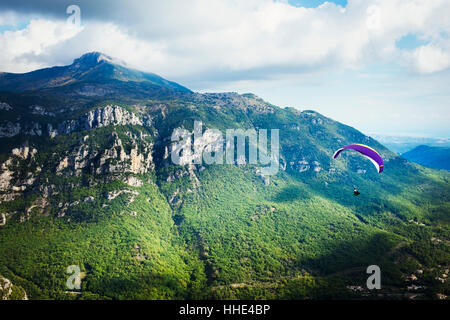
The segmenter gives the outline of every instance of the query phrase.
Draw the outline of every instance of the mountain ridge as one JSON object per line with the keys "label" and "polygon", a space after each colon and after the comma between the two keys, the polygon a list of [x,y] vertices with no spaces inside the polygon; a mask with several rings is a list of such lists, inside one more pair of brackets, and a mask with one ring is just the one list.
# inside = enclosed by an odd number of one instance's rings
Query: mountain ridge
{"label": "mountain ridge", "polygon": [[174,82],[169,81],[153,73],[147,73],[132,69],[126,68],[123,63],[100,52],[89,52],[74,60],[71,65],[46,68],[20,74],[12,73],[0,73],[0,90],[5,91],[19,91],[34,90],[58,87],[71,84],[77,81],[89,82],[102,80],[110,81],[114,79],[121,81],[143,82],[163,88],[186,92],[191,92],[190,90]]}

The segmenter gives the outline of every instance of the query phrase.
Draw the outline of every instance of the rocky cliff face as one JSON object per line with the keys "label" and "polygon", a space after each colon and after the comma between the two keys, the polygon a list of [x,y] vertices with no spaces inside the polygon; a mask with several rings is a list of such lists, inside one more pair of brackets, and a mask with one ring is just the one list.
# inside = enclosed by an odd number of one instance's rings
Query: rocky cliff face
{"label": "rocky cliff face", "polygon": [[[154,132],[150,117],[146,115],[139,115],[117,105],[105,105],[91,110],[73,119],[62,121],[59,125],[40,123],[35,125],[36,133],[30,134],[30,130],[22,130],[30,125],[10,124],[0,130],[3,138],[11,138],[18,135],[25,139],[36,136],[43,140],[24,140],[21,146],[12,149],[0,163],[0,203],[9,202],[28,194],[36,193],[40,196],[21,213],[20,221],[26,221],[34,208],[38,208],[40,212],[44,212],[48,206],[52,205],[48,199],[82,185],[80,180],[72,181],[68,186],[55,182],[53,177],[69,177],[80,178],[86,175],[97,177],[92,180],[93,185],[106,181],[118,179],[135,186],[142,186],[142,181],[132,175],[139,175],[146,174],[155,169],[153,160]],[[26,109],[27,113],[42,116],[50,122],[54,116],[48,114],[44,107],[34,106]],[[7,222],[16,212],[3,212],[0,226],[4,226]],[[2,104],[2,109],[9,112],[13,108],[6,104]],[[46,126],[48,130],[44,133],[39,129]],[[64,203],[63,207],[74,206],[69,203]]]}
{"label": "rocky cliff face", "polygon": [[[116,105],[110,105],[92,110],[82,115],[76,119],[66,120],[57,125],[51,123],[55,114],[52,112],[45,111],[44,107],[35,105],[26,112],[29,114],[38,115],[44,118],[47,123],[43,122],[29,121],[25,119],[15,122],[8,120],[0,121],[0,138],[5,137],[13,137],[18,135],[39,136],[46,134],[53,137],[59,134],[66,135],[76,131],[91,130],[108,126],[128,125],[151,126],[151,119],[145,116],[141,118],[125,109]],[[4,108],[3,110],[9,111],[13,108],[8,109]]]}
{"label": "rocky cliff face", "polygon": [[107,105],[107,106],[90,111],[75,120],[65,121],[59,125],[56,134],[68,134],[75,131],[91,130],[107,126],[128,125],[137,125],[141,126],[146,125],[151,125],[150,119],[146,118],[142,119],[123,108],[115,105]]}
{"label": "rocky cliff face", "polygon": [[[152,144],[143,140],[138,141],[138,138],[130,133],[131,142],[129,146],[131,149],[127,152],[123,143],[118,134],[113,131],[108,140],[108,146],[101,150],[84,143],[88,141],[89,135],[83,137],[80,145],[68,152],[65,152],[55,169],[57,175],[66,174],[78,176],[84,173],[96,174],[121,173],[125,173],[144,174],[155,168],[152,161]],[[141,149],[137,146],[140,144]]]}
{"label": "rocky cliff face", "polygon": [[[0,165],[0,191],[5,192],[0,198],[4,200],[10,198],[14,192],[25,191],[28,187],[32,186],[36,179],[33,173],[37,173],[41,171],[41,168],[37,166],[34,161],[34,157],[37,153],[37,149],[27,146],[18,147],[13,149],[9,158]],[[8,192],[12,190],[12,194]]]}

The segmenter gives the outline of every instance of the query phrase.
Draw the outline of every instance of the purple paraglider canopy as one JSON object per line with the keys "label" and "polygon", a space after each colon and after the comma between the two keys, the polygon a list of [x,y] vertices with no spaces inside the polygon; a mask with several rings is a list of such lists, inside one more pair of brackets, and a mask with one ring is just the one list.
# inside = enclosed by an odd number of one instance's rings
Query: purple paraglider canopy
{"label": "purple paraglider canopy", "polygon": [[384,168],[384,162],[382,158],[379,153],[372,148],[368,146],[360,144],[351,144],[343,147],[339,149],[334,153],[333,158],[337,158],[339,154],[343,151],[347,149],[349,149],[357,151],[370,160],[374,165],[377,169],[378,173],[382,172]]}

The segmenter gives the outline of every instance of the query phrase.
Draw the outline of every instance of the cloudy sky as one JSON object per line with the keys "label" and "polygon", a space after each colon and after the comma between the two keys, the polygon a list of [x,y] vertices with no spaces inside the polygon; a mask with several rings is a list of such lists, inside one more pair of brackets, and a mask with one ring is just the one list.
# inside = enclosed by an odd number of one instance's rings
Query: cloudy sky
{"label": "cloudy sky", "polygon": [[[291,106],[301,109],[313,109],[368,133],[445,137],[450,137],[450,0],[337,0],[328,2],[319,0],[193,0],[189,1],[177,0],[151,1],[123,0],[0,0],[0,72],[25,72],[48,66],[70,64],[73,59],[89,51],[100,51],[124,61],[131,67],[155,73],[200,92],[221,91],[253,92],[272,103],[281,106]],[[81,11],[79,27],[74,16],[66,12],[69,5],[78,5]]]}

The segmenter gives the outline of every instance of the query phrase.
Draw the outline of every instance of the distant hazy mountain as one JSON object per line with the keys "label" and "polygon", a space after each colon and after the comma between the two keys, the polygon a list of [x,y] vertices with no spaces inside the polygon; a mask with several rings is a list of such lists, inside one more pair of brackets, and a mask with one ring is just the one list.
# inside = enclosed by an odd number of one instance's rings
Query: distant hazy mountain
{"label": "distant hazy mountain", "polygon": [[429,167],[439,169],[443,169],[450,170],[450,148],[427,146],[425,145],[421,145],[401,155],[404,156],[403,157],[413,162]]}
{"label": "distant hazy mountain", "polygon": [[[353,128],[313,111],[277,107],[252,94],[222,93],[197,93],[158,76],[129,69],[101,53],[91,53],[82,56],[69,66],[44,69],[24,74],[0,74],[0,277],[6,279],[31,299],[218,299],[411,298],[404,278],[421,269],[418,282],[427,289],[414,291],[414,297],[434,298],[437,293],[449,294],[448,288],[434,278],[446,272],[449,260],[450,174],[416,165],[397,155],[374,139]],[[202,121],[204,129],[218,129],[222,134],[228,129],[279,129],[279,173],[265,177],[258,166],[246,164],[203,164],[175,165],[171,160],[171,136],[176,127],[193,131],[194,121]],[[385,160],[385,171],[379,175],[370,161],[355,152],[345,152],[337,160],[332,157],[336,149],[351,143],[365,144],[377,150]],[[367,267],[374,264],[381,266],[382,290],[366,291]],[[78,265],[83,276],[78,294],[71,293],[67,286],[67,266]],[[362,193],[353,197],[353,185]],[[201,145],[210,141],[206,135]]]}
{"label": "distant hazy mountain", "polygon": [[419,137],[389,135],[371,134],[371,136],[380,142],[391,150],[399,154],[402,154],[420,145],[425,145],[441,147],[450,147],[450,139],[448,138]]}

